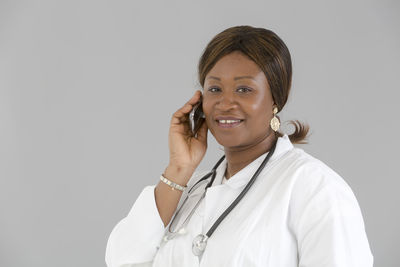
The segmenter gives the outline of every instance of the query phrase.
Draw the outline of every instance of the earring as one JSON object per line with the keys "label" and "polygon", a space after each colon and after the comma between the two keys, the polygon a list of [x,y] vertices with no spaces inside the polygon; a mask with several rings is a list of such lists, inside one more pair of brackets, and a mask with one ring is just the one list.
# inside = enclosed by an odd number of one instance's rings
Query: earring
{"label": "earring", "polygon": [[271,119],[270,124],[271,128],[276,132],[279,129],[280,125],[279,119],[274,115],[278,112],[278,108],[276,107],[274,107],[273,112],[274,117]]}

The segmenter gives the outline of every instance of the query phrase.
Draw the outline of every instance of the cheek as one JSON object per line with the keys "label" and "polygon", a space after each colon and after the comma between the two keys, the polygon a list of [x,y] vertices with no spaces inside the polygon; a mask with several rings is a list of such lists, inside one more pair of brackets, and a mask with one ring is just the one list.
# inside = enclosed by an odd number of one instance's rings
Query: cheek
{"label": "cheek", "polygon": [[247,105],[252,112],[259,113],[264,113],[267,111],[269,104],[267,100],[264,96],[258,96],[260,97],[255,97],[251,99],[250,98],[248,102],[247,100]]}
{"label": "cheek", "polygon": [[206,117],[205,119],[210,132],[211,132],[212,135],[214,135],[214,131],[213,129],[215,125],[214,125],[211,117],[210,117],[213,105],[214,104],[210,102],[212,101],[206,100],[203,97],[203,103],[202,107],[203,109],[203,113],[204,113]]}
{"label": "cheek", "polygon": [[212,106],[209,101],[204,101],[204,100],[203,98],[203,102],[202,106],[203,112],[205,115],[207,124],[209,125],[211,124],[209,124],[210,122],[211,117],[210,119],[211,106]]}
{"label": "cheek", "polygon": [[264,101],[260,101],[258,102],[254,102],[250,105],[248,107],[248,113],[252,115],[253,118],[252,118],[256,123],[260,123],[263,125],[268,121],[270,109],[272,110],[272,106],[271,106]]}
{"label": "cheek", "polygon": [[204,99],[203,97],[202,108],[204,113],[208,118],[209,113],[210,114],[213,103],[207,99]]}

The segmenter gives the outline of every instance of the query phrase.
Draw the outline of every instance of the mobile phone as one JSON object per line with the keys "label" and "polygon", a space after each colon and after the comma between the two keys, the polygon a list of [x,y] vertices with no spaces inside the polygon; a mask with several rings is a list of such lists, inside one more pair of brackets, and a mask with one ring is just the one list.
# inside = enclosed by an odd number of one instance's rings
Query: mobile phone
{"label": "mobile phone", "polygon": [[189,115],[189,121],[191,132],[193,136],[196,136],[197,132],[205,120],[205,115],[202,109],[202,99],[197,103],[195,104],[192,110]]}

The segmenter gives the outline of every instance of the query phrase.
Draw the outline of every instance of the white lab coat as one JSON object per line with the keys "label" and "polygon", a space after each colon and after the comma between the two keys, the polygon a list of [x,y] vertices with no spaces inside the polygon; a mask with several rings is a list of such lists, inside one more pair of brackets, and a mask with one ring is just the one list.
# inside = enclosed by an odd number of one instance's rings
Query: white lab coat
{"label": "white lab coat", "polygon": [[[179,236],[160,246],[164,234],[165,228],[157,209],[154,193],[155,185],[146,186],[137,199],[129,213],[112,230],[107,243],[105,259],[108,267],[149,266],[164,267],[191,266],[218,267],[260,266],[279,267],[373,267],[373,258],[365,231],[363,219],[358,203],[350,187],[339,175],[321,161],[308,154],[302,149],[294,147],[287,135],[279,138],[275,152],[253,185],[241,201],[222,222],[209,239],[203,256],[199,258],[192,253],[192,240],[200,233],[206,233],[224,210],[229,206],[242,190],[268,153],[262,155],[230,178],[226,183],[221,184],[226,166],[225,158],[217,169],[217,174],[214,182],[186,227],[187,233]],[[188,214],[203,192],[203,185],[191,194],[182,211],[183,216]],[[188,188],[204,175],[208,171],[194,173],[188,184]],[[184,191],[177,207],[181,205],[186,195]]]}

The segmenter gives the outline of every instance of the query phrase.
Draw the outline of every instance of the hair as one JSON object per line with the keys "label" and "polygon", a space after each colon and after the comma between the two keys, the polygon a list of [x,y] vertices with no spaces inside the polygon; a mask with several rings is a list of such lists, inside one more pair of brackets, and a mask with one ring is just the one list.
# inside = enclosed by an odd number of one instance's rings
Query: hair
{"label": "hair", "polygon": [[[291,57],[288,48],[284,43],[272,30],[244,25],[242,26],[236,26],[226,29],[218,34],[208,43],[201,56],[198,65],[198,78],[201,86],[204,87],[205,78],[208,73],[220,58],[235,51],[239,51],[255,62],[264,73],[267,79],[272,95],[274,101],[277,106],[279,112],[282,110],[288,99],[291,86],[292,74],[292,68]],[[306,139],[310,126],[302,124],[299,120],[291,120],[288,122],[294,125],[295,129],[293,133],[289,135],[290,141],[295,144],[303,144],[307,143]],[[279,131],[275,132],[276,137],[281,137],[285,134]],[[279,116],[276,116],[280,121]]]}

